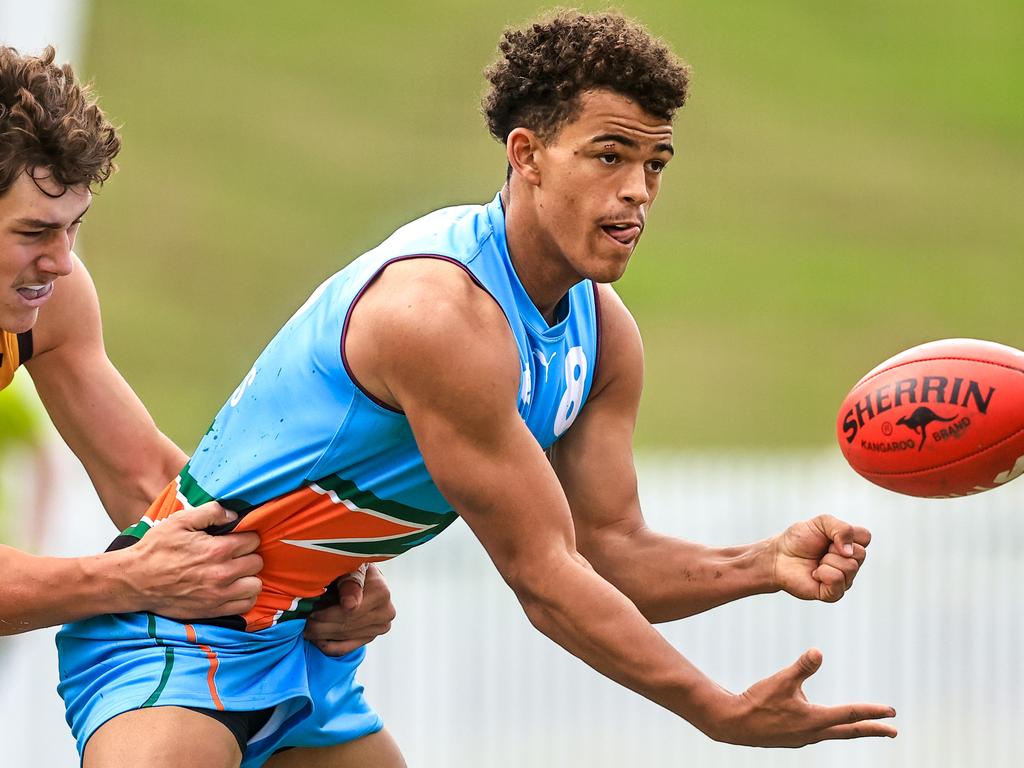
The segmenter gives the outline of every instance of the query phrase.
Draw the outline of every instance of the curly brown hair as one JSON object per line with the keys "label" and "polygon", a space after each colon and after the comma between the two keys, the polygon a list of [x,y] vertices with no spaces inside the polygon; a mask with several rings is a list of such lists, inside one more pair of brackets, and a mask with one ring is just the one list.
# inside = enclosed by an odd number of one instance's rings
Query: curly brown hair
{"label": "curly brown hair", "polygon": [[576,116],[580,108],[580,93],[597,88],[606,88],[628,97],[655,117],[671,121],[676,109],[685,104],[691,70],[661,41],[652,37],[641,24],[616,13],[584,14],[575,10],[562,10],[519,29],[506,28],[499,44],[499,57],[483,73],[492,86],[483,101],[483,111],[491,134],[504,144],[513,129],[523,127],[533,130],[545,141],[550,140],[564,124]]}
{"label": "curly brown hair", "polygon": [[5,194],[23,170],[47,169],[55,181],[64,188],[85,184],[102,184],[117,169],[114,160],[121,147],[121,140],[116,129],[98,106],[89,86],[78,83],[71,65],[54,65],[55,50],[49,45],[40,56],[21,55],[15,48],[0,46],[0,196]]}

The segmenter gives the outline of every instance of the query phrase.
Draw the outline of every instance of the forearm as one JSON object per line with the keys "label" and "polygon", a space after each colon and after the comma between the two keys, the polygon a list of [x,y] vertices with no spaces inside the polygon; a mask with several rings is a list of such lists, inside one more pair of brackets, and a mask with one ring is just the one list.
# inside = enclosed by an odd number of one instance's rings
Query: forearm
{"label": "forearm", "polygon": [[644,527],[628,533],[605,532],[586,549],[581,549],[599,573],[632,600],[651,623],[675,620],[696,614],[744,597],[777,591],[772,571],[774,540],[766,540],[746,545],[727,547],[711,547],[660,534]]}
{"label": "forearm", "polygon": [[730,695],[679,654],[649,623],[629,600],[588,566],[582,559],[570,558],[557,567],[533,568],[530,587],[515,589],[533,625],[555,642],[602,674],[686,719],[703,730],[708,725],[708,714],[714,705]]}
{"label": "forearm", "polygon": [[118,530],[123,530],[137,522],[155,499],[186,463],[187,457],[175,444],[160,433],[148,455],[128,457],[132,463],[116,466],[100,463],[91,465],[88,460],[84,461],[99,497],[109,517]]}
{"label": "forearm", "polygon": [[123,554],[118,552],[79,558],[58,558],[33,556],[8,547],[0,546],[0,573],[4,574],[0,587],[0,635],[9,635],[78,620],[105,613],[116,613],[137,610],[135,595],[127,578]]}

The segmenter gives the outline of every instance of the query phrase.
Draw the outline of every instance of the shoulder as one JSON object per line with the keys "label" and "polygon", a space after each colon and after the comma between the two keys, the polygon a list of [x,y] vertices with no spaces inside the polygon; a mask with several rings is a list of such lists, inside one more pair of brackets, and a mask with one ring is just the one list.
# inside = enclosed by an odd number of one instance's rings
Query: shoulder
{"label": "shoulder", "polygon": [[514,394],[518,389],[519,363],[514,338],[501,308],[462,265],[448,260],[426,256],[399,260],[387,266],[366,289],[352,310],[344,344],[346,357],[358,379],[385,402],[404,408],[403,398],[418,394],[443,399],[460,396],[485,385],[503,392],[507,387]]}
{"label": "shoulder", "polygon": [[92,279],[84,264],[77,255],[73,255],[74,268],[71,274],[59,279],[55,285],[53,297],[40,311],[38,320],[33,329],[33,360],[37,360],[44,355],[73,345],[78,347],[96,345],[102,346],[102,334],[98,296]]}
{"label": "shoulder", "polygon": [[[443,257],[417,256],[397,260],[384,268],[367,288],[357,306],[365,314],[372,314],[382,330],[397,331],[415,340],[430,337],[436,331],[458,332],[460,328],[486,333],[497,331],[507,324],[500,306],[465,266],[458,262]],[[401,342],[404,338],[389,332],[386,341],[393,343]]]}

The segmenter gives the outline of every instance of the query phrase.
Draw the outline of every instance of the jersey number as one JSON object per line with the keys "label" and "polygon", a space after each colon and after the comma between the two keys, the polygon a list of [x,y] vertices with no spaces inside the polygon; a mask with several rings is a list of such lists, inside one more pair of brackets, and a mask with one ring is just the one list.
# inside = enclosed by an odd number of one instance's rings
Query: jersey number
{"label": "jersey number", "polygon": [[587,373],[587,359],[582,346],[576,346],[569,349],[564,362],[564,373],[566,385],[566,390],[560,402],[556,416],[553,430],[556,437],[561,436],[573,423],[581,407]]}

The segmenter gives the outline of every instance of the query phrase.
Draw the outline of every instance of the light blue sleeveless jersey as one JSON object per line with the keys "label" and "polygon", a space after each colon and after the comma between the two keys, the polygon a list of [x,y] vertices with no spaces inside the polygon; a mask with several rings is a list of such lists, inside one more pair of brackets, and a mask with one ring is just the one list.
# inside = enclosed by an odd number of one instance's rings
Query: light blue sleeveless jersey
{"label": "light blue sleeveless jersey", "polygon": [[417,255],[438,256],[463,267],[500,305],[515,336],[521,373],[518,410],[530,431],[545,450],[570,427],[590,393],[598,351],[598,311],[593,283],[585,279],[572,288],[562,306],[560,320],[550,328],[522,286],[510,260],[500,197],[486,206],[454,206],[437,211],[405,226],[322,284],[269,344],[215,420],[188,463],[187,474],[204,493],[190,492],[198,503],[207,495],[242,511],[328,477],[339,478],[376,497],[442,516],[453,510],[430,479],[405,416],[376,401],[353,380],[340,349],[352,308],[366,287],[390,263]]}

